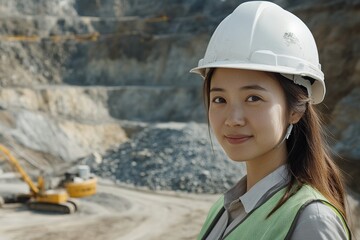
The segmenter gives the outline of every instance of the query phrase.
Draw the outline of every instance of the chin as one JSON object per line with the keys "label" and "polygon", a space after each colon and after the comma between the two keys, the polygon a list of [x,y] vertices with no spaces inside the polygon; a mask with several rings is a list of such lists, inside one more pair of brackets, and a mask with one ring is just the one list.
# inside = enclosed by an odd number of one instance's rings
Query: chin
{"label": "chin", "polygon": [[228,158],[233,161],[236,162],[245,162],[249,159],[243,157],[239,157],[239,155],[235,156],[231,156],[230,154],[227,154]]}
{"label": "chin", "polygon": [[243,163],[247,161],[248,160],[240,159],[234,159],[230,158],[230,160],[232,160],[234,162],[239,163]]}

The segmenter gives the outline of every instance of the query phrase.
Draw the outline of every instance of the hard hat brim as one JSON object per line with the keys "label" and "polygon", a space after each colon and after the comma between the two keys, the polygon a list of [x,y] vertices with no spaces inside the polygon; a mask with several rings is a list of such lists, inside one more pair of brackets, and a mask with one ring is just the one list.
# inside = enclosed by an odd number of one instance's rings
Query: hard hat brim
{"label": "hard hat brim", "polygon": [[315,80],[312,86],[312,103],[317,104],[323,101],[325,94],[326,90],[324,82],[324,78],[323,73],[321,76],[309,73],[309,72],[298,71],[293,68],[281,66],[273,66],[260,64],[244,63],[230,63],[225,61],[223,62],[217,62],[197,67],[190,70],[191,73],[195,73],[201,75],[204,79],[206,76],[206,69],[217,68],[224,68],[239,69],[259,71],[271,72],[275,73],[290,74],[310,77]]}

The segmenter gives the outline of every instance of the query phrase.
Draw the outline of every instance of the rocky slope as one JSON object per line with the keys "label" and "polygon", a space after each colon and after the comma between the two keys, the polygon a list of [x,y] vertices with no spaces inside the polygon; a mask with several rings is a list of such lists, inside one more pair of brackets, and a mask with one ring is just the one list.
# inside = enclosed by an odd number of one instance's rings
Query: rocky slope
{"label": "rocky slope", "polygon": [[221,193],[230,187],[243,176],[245,172],[244,165],[235,163],[229,160],[216,142],[210,142],[208,128],[205,124],[187,123],[163,123],[149,126],[132,138],[132,140],[123,144],[117,149],[106,153],[100,165],[91,159],[84,159],[86,163],[92,167],[95,174],[118,183],[124,183],[136,186],[144,186],[153,190],[170,190],[200,193]]}

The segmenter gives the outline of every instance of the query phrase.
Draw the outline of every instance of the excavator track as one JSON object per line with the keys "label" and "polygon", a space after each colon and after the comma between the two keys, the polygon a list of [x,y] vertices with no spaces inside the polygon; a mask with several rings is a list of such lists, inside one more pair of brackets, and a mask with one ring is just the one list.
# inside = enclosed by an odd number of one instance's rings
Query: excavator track
{"label": "excavator track", "polygon": [[27,204],[28,208],[35,211],[50,212],[54,213],[71,214],[75,213],[77,209],[75,204],[72,202],[58,203],[60,204],[41,202],[33,201],[29,201]]}
{"label": "excavator track", "polygon": [[73,205],[73,206],[75,210],[75,212],[78,211],[79,205],[80,205],[79,202],[73,199],[71,199],[67,200],[68,203]]}

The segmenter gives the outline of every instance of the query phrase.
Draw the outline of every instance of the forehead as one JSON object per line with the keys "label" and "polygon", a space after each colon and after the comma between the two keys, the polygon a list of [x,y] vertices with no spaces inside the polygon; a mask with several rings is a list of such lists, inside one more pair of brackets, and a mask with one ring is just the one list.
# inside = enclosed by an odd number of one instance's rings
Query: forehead
{"label": "forehead", "polygon": [[233,87],[237,86],[240,87],[244,85],[252,85],[256,84],[266,88],[272,89],[281,90],[281,87],[279,83],[274,74],[266,72],[261,71],[247,70],[240,69],[220,68],[215,69],[211,79],[211,86],[217,86],[215,87],[226,86]]}

